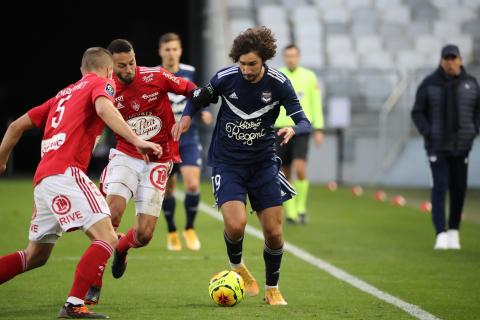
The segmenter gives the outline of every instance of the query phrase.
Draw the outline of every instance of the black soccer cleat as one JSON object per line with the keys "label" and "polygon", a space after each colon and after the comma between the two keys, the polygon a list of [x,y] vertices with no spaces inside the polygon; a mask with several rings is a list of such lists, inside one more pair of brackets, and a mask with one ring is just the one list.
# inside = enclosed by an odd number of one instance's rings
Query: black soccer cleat
{"label": "black soccer cleat", "polygon": [[122,277],[126,269],[127,265],[127,256],[128,252],[121,253],[116,250],[115,250],[114,254],[114,258],[112,264],[112,273],[113,277],[118,279],[118,278]]}
{"label": "black soccer cleat", "polygon": [[90,287],[86,295],[85,300],[85,304],[88,305],[97,305],[99,302],[101,288],[96,286],[91,286],[93,287]]}
{"label": "black soccer cleat", "polygon": [[78,319],[108,319],[111,318],[107,315],[96,313],[91,311],[84,305],[74,305],[70,303],[66,303],[60,310],[58,318],[65,319],[73,319],[71,318]]}

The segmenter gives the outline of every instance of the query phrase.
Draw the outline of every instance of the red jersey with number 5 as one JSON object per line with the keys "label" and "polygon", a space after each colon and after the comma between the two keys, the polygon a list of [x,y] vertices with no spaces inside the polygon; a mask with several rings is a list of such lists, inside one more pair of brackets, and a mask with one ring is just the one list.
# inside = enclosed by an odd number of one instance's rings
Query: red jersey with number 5
{"label": "red jersey with number 5", "polygon": [[[168,94],[170,92],[180,95],[188,96],[189,92],[197,86],[190,81],[174,75],[161,67],[155,67],[151,68],[138,66],[136,69],[136,74],[132,82],[128,84],[121,83],[115,75],[114,76],[117,89],[115,100],[115,106],[119,111],[135,133],[140,137],[145,140],[160,144],[163,150],[162,156],[159,158],[152,154],[149,155],[151,161],[158,162],[164,162],[169,161],[180,162],[180,157],[178,147],[178,142],[173,140],[171,133],[171,129],[175,122]],[[143,159],[135,147],[120,136],[116,135],[117,143],[116,149],[134,158]]]}
{"label": "red jersey with number 5", "polygon": [[96,142],[104,129],[105,124],[97,114],[95,107],[95,101],[99,96],[103,96],[114,102],[115,85],[112,80],[97,76],[96,74],[88,73],[77,82],[60,91],[53,97],[41,105],[28,111],[28,115],[36,127],[45,129],[41,145],[41,160],[37,168],[34,178],[34,185],[38,184],[44,177],[64,173],[68,167],[76,167],[86,172]]}

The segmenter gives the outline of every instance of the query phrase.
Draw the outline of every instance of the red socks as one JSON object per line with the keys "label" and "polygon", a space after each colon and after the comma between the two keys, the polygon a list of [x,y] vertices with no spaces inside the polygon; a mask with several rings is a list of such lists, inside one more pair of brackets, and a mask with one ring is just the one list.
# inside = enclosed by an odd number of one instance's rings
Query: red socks
{"label": "red socks", "polygon": [[4,283],[11,279],[17,275],[22,273],[26,271],[27,267],[26,256],[24,251],[19,251],[14,253],[0,257],[0,284]]}
{"label": "red socks", "polygon": [[119,240],[118,245],[116,250],[121,253],[128,251],[128,249],[133,248],[131,247],[136,248],[144,246],[144,244],[140,243],[137,238],[135,229],[129,229],[126,235]]}
{"label": "red socks", "polygon": [[95,240],[87,249],[81,258],[77,266],[75,273],[74,280],[69,296],[72,296],[84,300],[87,292],[91,285],[100,278],[107,262],[114,250],[107,242],[100,240]]}

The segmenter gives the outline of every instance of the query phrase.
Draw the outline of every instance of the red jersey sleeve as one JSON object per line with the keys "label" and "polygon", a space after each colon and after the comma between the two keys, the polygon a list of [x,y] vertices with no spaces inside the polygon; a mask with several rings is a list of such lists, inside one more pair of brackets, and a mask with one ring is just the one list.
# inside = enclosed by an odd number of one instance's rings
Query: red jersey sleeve
{"label": "red jersey sleeve", "polygon": [[157,78],[159,84],[161,89],[162,89],[166,92],[171,92],[176,94],[185,96],[191,98],[189,93],[197,87],[194,83],[187,79],[181,77],[177,77],[165,69],[161,68],[160,74]]}
{"label": "red jersey sleeve", "polygon": [[48,117],[49,112],[53,103],[54,98],[51,98],[41,105],[40,105],[29,110],[27,113],[35,127],[40,128],[44,128]]}
{"label": "red jersey sleeve", "polygon": [[104,78],[98,78],[97,82],[94,84],[94,88],[92,90],[92,103],[94,104],[96,99],[101,96],[103,96],[107,98],[108,98],[113,104],[116,90],[115,84],[113,80]]}

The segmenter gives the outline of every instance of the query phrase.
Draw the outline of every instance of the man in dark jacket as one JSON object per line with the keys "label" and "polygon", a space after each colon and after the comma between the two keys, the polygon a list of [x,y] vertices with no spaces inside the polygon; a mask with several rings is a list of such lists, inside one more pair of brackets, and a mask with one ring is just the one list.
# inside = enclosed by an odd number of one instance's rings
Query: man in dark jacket
{"label": "man in dark jacket", "polygon": [[[433,180],[433,187],[431,192],[432,212],[433,223],[437,234],[434,249],[460,249],[459,228],[467,186],[468,157],[473,141],[479,130],[480,102],[480,90],[477,80],[466,72],[462,65],[462,59],[458,47],[454,45],[447,45],[442,49],[441,54],[440,66],[431,74],[425,78],[418,88],[415,102],[411,115],[417,129],[424,138],[425,146],[429,159]],[[449,191],[450,212],[447,232],[445,217],[445,201],[447,190]]]}

